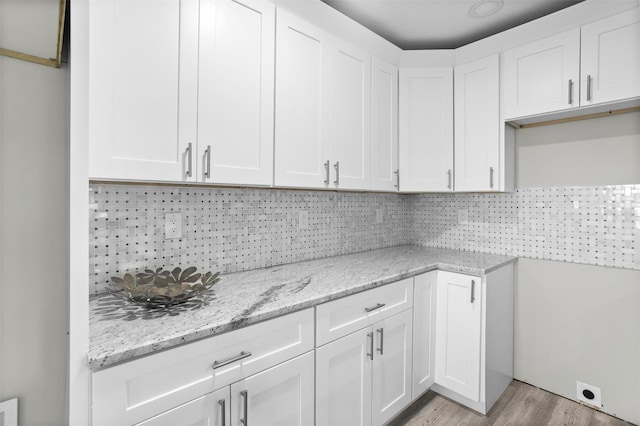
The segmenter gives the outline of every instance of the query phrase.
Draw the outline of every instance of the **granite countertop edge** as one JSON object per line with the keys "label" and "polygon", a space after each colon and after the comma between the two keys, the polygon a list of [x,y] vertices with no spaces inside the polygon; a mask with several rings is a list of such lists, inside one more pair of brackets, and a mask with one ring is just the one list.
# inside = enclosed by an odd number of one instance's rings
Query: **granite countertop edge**
{"label": "granite countertop edge", "polygon": [[[427,248],[416,246],[400,246],[301,262],[292,264],[230,274],[222,277],[241,277],[249,272],[256,274],[262,274],[267,282],[269,272],[275,268],[304,270],[316,263],[326,263],[331,260],[338,261],[344,265],[338,265],[331,273],[335,276],[342,276],[344,266],[351,266],[349,259],[357,257],[360,262],[366,264],[367,253],[390,256],[402,249],[398,256],[409,254],[419,256],[424,252],[425,256],[424,263],[403,268],[390,268],[384,271],[385,275],[359,282],[349,283],[337,290],[329,289],[298,301],[293,301],[269,308],[259,309],[245,316],[229,318],[228,316],[222,321],[211,320],[192,324],[187,318],[183,327],[179,323],[175,332],[166,336],[152,338],[141,342],[139,338],[133,338],[130,343],[124,342],[112,346],[93,343],[104,338],[97,329],[102,324],[97,318],[91,318],[90,325],[91,333],[88,363],[93,372],[137,358],[198,340],[214,336],[321,304],[387,284],[435,270],[454,272],[480,276],[517,261],[517,257],[455,250]],[[462,257],[487,256],[490,260],[471,265],[450,260],[442,261],[437,258],[440,253]],[[113,319],[105,322],[111,327],[124,326],[131,326]],[[90,313],[95,310],[90,302]],[[158,330],[166,323],[160,322]],[[177,318],[172,318],[173,322],[178,322]],[[204,310],[212,308],[204,306]]]}

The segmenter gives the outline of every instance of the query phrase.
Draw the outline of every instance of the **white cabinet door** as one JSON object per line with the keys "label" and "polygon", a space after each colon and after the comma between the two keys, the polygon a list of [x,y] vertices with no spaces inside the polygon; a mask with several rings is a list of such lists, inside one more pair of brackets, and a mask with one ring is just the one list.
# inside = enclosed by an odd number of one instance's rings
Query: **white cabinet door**
{"label": "white cabinet door", "polygon": [[373,342],[372,327],[367,327],[316,349],[316,426],[354,425],[371,425],[371,374]]}
{"label": "white cabinet door", "polygon": [[572,30],[503,52],[503,56],[505,63],[505,118],[508,119],[573,108],[579,106],[578,92],[580,71],[580,28]]}
{"label": "white cabinet door", "polygon": [[372,425],[382,425],[412,401],[411,381],[413,340],[412,319],[412,310],[408,309],[390,318],[380,321],[373,326],[375,337],[375,346],[373,358],[372,405]]}
{"label": "white cabinet door", "polygon": [[496,55],[454,68],[455,69],[455,191],[494,191],[499,189],[500,155],[499,68],[499,57]]}
{"label": "white cabinet door", "polygon": [[368,53],[338,41],[332,41],[330,45],[328,60],[328,85],[329,107],[327,111],[328,128],[326,136],[330,145],[329,151],[333,170],[333,177],[330,187],[345,189],[370,189],[371,151],[371,103],[370,99],[371,89],[371,66],[370,57]]}
{"label": "white cabinet door", "polygon": [[310,352],[231,385],[231,425],[239,426],[248,424],[282,426],[280,425],[301,426],[312,425],[314,421],[314,353]]}
{"label": "white cabinet door", "polygon": [[[89,45],[91,51],[89,67],[89,176],[95,179],[113,179],[175,181],[193,181],[196,177],[195,167],[197,90],[198,70],[198,0],[163,0],[154,3],[124,0],[91,2]],[[186,152],[190,145],[192,152]]]}
{"label": "white cabinet door", "polygon": [[398,68],[386,63],[377,58],[373,57],[371,67],[371,190],[377,190],[392,191],[397,190],[398,152]]}
{"label": "white cabinet door", "polygon": [[436,342],[436,383],[473,401],[480,401],[481,343],[482,317],[481,278],[454,273],[438,271],[437,295]]}
{"label": "white cabinet door", "polygon": [[274,62],[275,48],[275,6],[266,0],[201,0],[200,12],[199,83],[198,110],[198,181],[233,184],[273,185]]}
{"label": "white cabinet door", "polygon": [[445,191],[452,191],[453,155],[453,77],[451,68],[437,68],[433,69],[401,69],[399,79],[399,166],[400,172],[399,179],[401,191]]}
{"label": "white cabinet door", "polygon": [[640,8],[635,9],[583,26],[581,37],[581,71],[582,81],[580,93],[580,101],[582,105],[587,105],[625,99],[640,96]]}
{"label": "white cabinet door", "polygon": [[228,386],[222,389],[215,391],[147,420],[137,424],[139,426],[160,426],[193,425],[223,426],[230,424],[230,412],[229,408],[230,398],[230,390]]}
{"label": "white cabinet door", "polygon": [[275,141],[275,185],[280,186],[323,188],[329,185],[329,146],[324,135],[327,125],[325,121],[328,95],[325,89],[327,76],[327,34],[308,23],[278,8],[277,17],[276,62]]}
{"label": "white cabinet door", "polygon": [[435,381],[435,352],[436,296],[437,271],[433,271],[414,277],[414,308],[413,312],[414,318],[413,363],[412,374],[413,378],[412,385],[412,399],[417,398],[431,387]]}

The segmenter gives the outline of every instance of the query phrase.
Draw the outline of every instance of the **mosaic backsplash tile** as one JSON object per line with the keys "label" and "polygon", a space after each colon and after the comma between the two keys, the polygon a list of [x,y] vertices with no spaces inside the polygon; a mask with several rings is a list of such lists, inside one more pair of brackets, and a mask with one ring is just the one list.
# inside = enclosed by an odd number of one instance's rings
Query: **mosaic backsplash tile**
{"label": "mosaic backsplash tile", "polygon": [[[165,267],[187,265],[217,270],[226,273],[405,244],[411,244],[640,270],[640,185],[529,188],[506,194],[434,194],[412,195],[276,190],[95,184],[90,186],[90,280],[93,294],[103,291],[111,276],[148,267]],[[183,216],[183,239],[164,239],[164,215],[168,212],[181,212]],[[309,211],[309,229],[298,229],[299,210]],[[458,210],[467,210],[468,218],[465,223],[458,223]],[[383,213],[383,223],[376,223],[376,212],[380,208]]]}
{"label": "mosaic backsplash tile", "polygon": [[[486,252],[532,258],[632,269],[640,269],[640,185],[617,185],[609,186],[529,188],[506,194],[417,195],[408,197],[407,207],[409,222],[408,243],[435,247]],[[458,223],[458,210],[466,210],[468,215],[466,223]]]}
{"label": "mosaic backsplash tile", "polygon": [[[112,276],[149,267],[167,267],[190,265],[203,269],[227,273],[400,245],[405,242],[407,221],[405,216],[404,197],[396,194],[370,194],[313,191],[120,185],[114,184],[92,184],[90,188],[90,243],[89,247],[92,293],[103,292]],[[182,212],[183,236],[179,239],[164,239],[164,215],[169,212]],[[298,222],[300,210],[308,210],[308,229],[299,229]],[[383,220],[379,225],[376,215],[378,209],[382,210]]]}

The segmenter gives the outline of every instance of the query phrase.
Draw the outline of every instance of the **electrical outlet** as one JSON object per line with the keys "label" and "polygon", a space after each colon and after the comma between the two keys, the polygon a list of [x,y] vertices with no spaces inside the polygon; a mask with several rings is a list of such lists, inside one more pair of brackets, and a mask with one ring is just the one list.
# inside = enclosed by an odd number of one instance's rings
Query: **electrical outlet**
{"label": "electrical outlet", "polygon": [[468,210],[464,209],[461,209],[457,211],[458,217],[458,224],[464,224],[468,223]]}
{"label": "electrical outlet", "polygon": [[182,237],[182,213],[165,213],[165,239],[178,239]]}
{"label": "electrical outlet", "polygon": [[383,223],[384,212],[383,209],[376,209],[376,223],[380,224]]}
{"label": "electrical outlet", "polygon": [[298,224],[298,229],[301,230],[308,229],[309,227],[309,214],[308,210],[301,210],[299,211]]}
{"label": "electrical outlet", "polygon": [[595,407],[600,408],[602,407],[601,390],[600,388],[577,381],[576,383],[577,393],[577,399],[582,402]]}

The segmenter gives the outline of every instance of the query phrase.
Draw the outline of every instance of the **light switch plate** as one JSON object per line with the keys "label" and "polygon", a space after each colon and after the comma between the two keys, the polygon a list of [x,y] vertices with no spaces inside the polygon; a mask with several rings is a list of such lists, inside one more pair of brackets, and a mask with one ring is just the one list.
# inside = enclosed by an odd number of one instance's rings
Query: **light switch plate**
{"label": "light switch plate", "polygon": [[468,210],[464,209],[461,209],[457,211],[458,215],[458,224],[464,224],[468,223]]}

